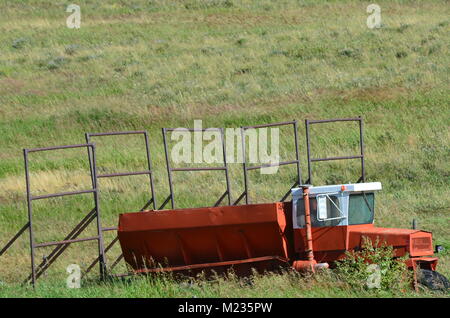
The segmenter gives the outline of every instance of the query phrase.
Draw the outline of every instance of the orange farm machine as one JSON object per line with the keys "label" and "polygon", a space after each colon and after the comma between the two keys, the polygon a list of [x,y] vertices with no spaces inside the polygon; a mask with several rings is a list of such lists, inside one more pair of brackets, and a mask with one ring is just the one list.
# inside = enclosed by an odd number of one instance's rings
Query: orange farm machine
{"label": "orange farm machine", "polygon": [[[30,240],[31,272],[25,281],[34,285],[36,281],[67,248],[71,244],[94,240],[98,242],[98,257],[85,270],[85,274],[98,265],[102,279],[111,274],[112,268],[123,259],[128,264],[129,272],[115,276],[169,272],[192,275],[202,272],[211,273],[225,273],[231,269],[238,275],[248,275],[254,270],[261,272],[289,268],[300,271],[315,271],[320,268],[334,267],[336,261],[345,257],[346,252],[360,250],[366,238],[392,246],[396,257],[409,256],[405,264],[414,271],[420,270],[441,279],[448,288],[448,281],[435,271],[438,262],[432,240],[432,233],[415,229],[383,228],[374,226],[375,195],[382,187],[380,182],[365,182],[363,123],[362,117],[305,121],[308,174],[306,181],[302,182],[298,136],[298,122],[293,121],[241,127],[243,160],[244,190],[236,200],[232,202],[223,128],[215,128],[221,136],[223,161],[220,166],[173,168],[166,136],[175,129],[167,128],[162,129],[170,194],[159,209],[155,198],[148,132],[144,131],[89,133],[85,135],[86,143],[75,145],[44,148],[24,149],[28,210],[28,221],[0,251],[1,257],[23,233],[28,232]],[[296,181],[278,202],[268,203],[251,203],[249,196],[249,172],[269,165],[251,165],[246,158],[246,130],[282,126],[293,126],[294,150],[294,160],[278,162],[277,166],[292,165],[296,168]],[[63,149],[67,148],[87,148],[92,182],[92,187],[83,191],[57,193],[37,196],[33,195],[30,186],[28,162],[30,153]],[[93,195],[94,207],[62,241],[36,243],[34,239],[33,214],[33,201],[48,198],[89,193]],[[102,223],[99,205],[99,179],[147,174],[149,183],[149,201],[138,213],[118,213],[118,226],[105,227]],[[91,138],[119,135],[143,135],[148,169],[143,171],[103,174],[98,173],[96,163],[96,148]],[[181,171],[215,171],[222,171],[225,177],[226,190],[213,206],[197,208],[176,208],[172,174]],[[359,153],[351,156],[319,158],[311,158],[310,125],[334,122],[357,122],[359,126]],[[360,160],[361,174],[356,183],[316,186],[312,185],[312,166],[314,162],[347,159]],[[123,254],[113,262],[107,265],[105,255],[118,240]],[[53,246],[53,250],[41,264],[36,263],[35,248]],[[80,238],[82,232],[96,219],[97,236]],[[117,237],[106,246],[103,238],[106,231],[116,231]],[[170,202],[171,208],[165,209]]]}

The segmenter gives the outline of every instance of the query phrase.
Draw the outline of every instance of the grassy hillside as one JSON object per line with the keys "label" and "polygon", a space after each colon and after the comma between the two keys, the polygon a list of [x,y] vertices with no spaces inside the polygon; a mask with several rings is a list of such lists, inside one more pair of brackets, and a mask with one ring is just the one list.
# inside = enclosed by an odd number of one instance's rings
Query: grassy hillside
{"label": "grassy hillside", "polygon": [[[81,29],[66,28],[66,8],[70,1],[0,1],[0,247],[27,222],[22,148],[82,143],[86,132],[146,129],[150,133],[151,153],[155,170],[155,189],[158,202],[162,203],[168,194],[168,187],[161,133],[161,127],[193,127],[194,119],[202,119],[204,127],[235,127],[298,119],[303,174],[306,175],[306,153],[303,120],[362,115],[365,122],[367,180],[383,182],[383,191],[377,195],[376,226],[410,228],[412,219],[417,219],[420,228],[433,232],[435,242],[448,249],[440,257],[439,271],[450,277],[450,82],[450,26],[448,1],[377,1],[382,10],[382,28],[370,30],[366,25],[366,1],[260,0],[229,0],[77,1],[81,8]],[[95,243],[73,244],[42,280],[40,296],[124,296],[164,296],[157,283],[139,281],[124,289],[89,282],[89,288],[73,291],[64,290],[67,264],[76,263],[85,269],[95,255]],[[45,154],[31,154],[32,188],[38,194],[89,188],[85,150],[75,150]],[[85,196],[35,202],[36,242],[59,240],[93,207],[90,198]],[[116,226],[118,213],[138,210],[148,199],[147,178],[138,176],[100,181],[104,226]],[[110,172],[145,169],[141,138],[96,138],[99,170]],[[174,181],[179,207],[211,205],[224,189],[223,177],[218,172],[177,174]],[[16,287],[29,273],[28,237],[24,236],[0,260],[0,296],[34,296],[33,292]],[[346,155],[357,151],[358,133],[355,125],[338,124],[312,128],[314,156]],[[251,196],[256,203],[278,200],[294,181],[294,167],[283,167],[275,177],[251,173]],[[315,185],[357,181],[358,162],[333,162],[314,164]],[[365,296],[363,292],[344,291],[336,281],[335,289],[309,282],[311,288],[288,289],[273,296],[309,296],[314,289],[322,296]],[[263,277],[259,295],[247,288],[237,289],[232,281],[226,284],[234,293],[179,291],[180,295],[220,295],[265,296],[268,282]],[[231,164],[232,195],[235,200],[243,190],[242,165]],[[281,130],[283,161],[293,158],[289,131]],[[167,296],[178,296],[179,285],[169,284]],[[39,262],[51,249],[39,249],[37,258]],[[108,259],[111,263],[120,252],[117,245]],[[272,278],[280,285],[287,284],[289,277]],[[107,243],[114,237],[107,234]],[[125,270],[123,263],[116,270]],[[93,226],[87,234],[96,232]]]}

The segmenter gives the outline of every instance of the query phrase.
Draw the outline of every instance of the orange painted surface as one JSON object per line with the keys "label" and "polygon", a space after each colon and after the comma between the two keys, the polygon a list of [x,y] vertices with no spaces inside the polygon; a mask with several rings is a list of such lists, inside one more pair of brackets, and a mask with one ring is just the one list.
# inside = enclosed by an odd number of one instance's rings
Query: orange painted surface
{"label": "orange painted surface", "polygon": [[[306,251],[306,229],[293,229],[292,220],[292,203],[269,203],[263,204],[138,212],[121,214],[119,219],[118,236],[125,260],[137,272],[175,271],[185,273],[196,273],[205,270],[213,270],[217,272],[224,272],[232,267],[236,273],[244,275],[250,273],[252,267],[259,271],[270,270],[283,266],[301,265],[307,258]],[[392,228],[379,228],[371,224],[312,228],[314,263],[331,263],[345,256],[345,252],[359,248],[362,244],[364,235],[374,242],[378,239],[394,247],[395,256],[402,256],[409,252],[412,258],[407,264],[413,268],[418,262],[427,263],[432,269],[436,267],[437,259],[429,257],[433,255],[432,234],[424,231]]]}
{"label": "orange painted surface", "polygon": [[118,236],[126,262],[136,270],[157,268],[158,264],[167,267],[187,269],[192,265],[201,264],[210,264],[203,267],[213,267],[215,262],[218,267],[225,266],[223,262],[232,262],[228,265],[240,265],[238,261],[266,257],[271,257],[276,260],[289,260],[290,239],[285,236],[289,234],[288,221],[282,203],[252,205],[153,211],[122,214],[119,219]]}
{"label": "orange painted surface", "polygon": [[[386,242],[389,245],[394,247],[395,256],[399,257],[403,256],[408,252],[411,257],[426,256],[433,256],[432,234],[425,231],[394,228],[384,228],[376,227],[372,224],[364,224],[362,225],[338,226],[313,228],[313,243],[315,258],[318,262],[332,262],[345,256],[345,252],[360,247],[363,242],[363,236],[370,238],[374,242],[378,239],[380,243]],[[305,233],[304,229],[294,229],[294,241],[295,249],[301,256],[304,249]]]}

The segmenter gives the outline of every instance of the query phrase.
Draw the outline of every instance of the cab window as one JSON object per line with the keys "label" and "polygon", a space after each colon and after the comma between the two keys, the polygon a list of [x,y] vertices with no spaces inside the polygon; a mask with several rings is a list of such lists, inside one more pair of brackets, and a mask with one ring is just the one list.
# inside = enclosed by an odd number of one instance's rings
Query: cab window
{"label": "cab window", "polygon": [[369,224],[373,223],[374,215],[374,193],[356,193],[350,195],[349,199],[348,218],[348,225],[365,224]]}
{"label": "cab window", "polygon": [[[315,197],[310,197],[310,207],[311,223],[312,227],[316,227],[335,226],[339,224],[341,220],[340,219],[323,221],[319,221],[317,213],[317,201]],[[329,197],[333,202],[333,203],[327,198],[327,204],[328,218],[335,218],[340,216],[340,213],[336,206],[340,208],[339,200],[336,196],[330,195]],[[297,222],[299,227],[305,227],[304,212],[304,202],[302,198],[297,201]]]}

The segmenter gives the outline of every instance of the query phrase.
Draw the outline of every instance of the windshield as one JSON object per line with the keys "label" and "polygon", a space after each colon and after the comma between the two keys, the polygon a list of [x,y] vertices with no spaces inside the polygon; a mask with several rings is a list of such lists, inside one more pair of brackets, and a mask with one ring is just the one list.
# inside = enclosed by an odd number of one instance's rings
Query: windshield
{"label": "windshield", "polygon": [[[345,218],[343,219],[339,219],[320,221],[317,214],[317,201],[315,197],[310,197],[310,210],[312,227],[321,227],[328,226],[347,225],[372,224],[374,219],[374,192],[365,192],[363,193],[350,193],[347,197],[343,197],[344,206],[342,206],[337,196],[329,195],[329,200],[327,197],[327,208],[328,214],[327,218],[336,218],[342,216],[338,208],[341,209]],[[296,219],[297,225],[301,228],[305,227],[304,212],[304,203],[303,198],[299,198],[296,202]]]}
{"label": "windshield", "polygon": [[349,201],[348,216],[348,225],[363,224],[369,224],[373,223],[374,215],[374,193],[356,193],[350,195]]}

